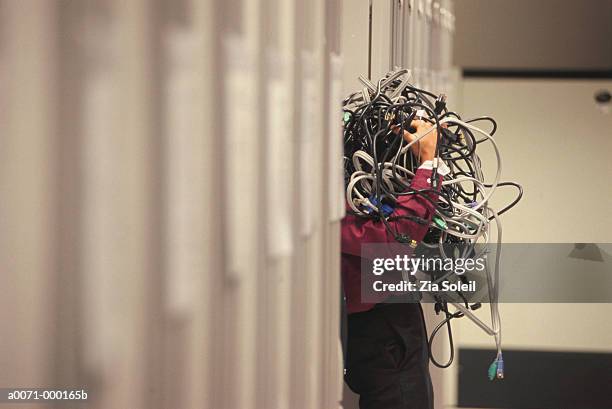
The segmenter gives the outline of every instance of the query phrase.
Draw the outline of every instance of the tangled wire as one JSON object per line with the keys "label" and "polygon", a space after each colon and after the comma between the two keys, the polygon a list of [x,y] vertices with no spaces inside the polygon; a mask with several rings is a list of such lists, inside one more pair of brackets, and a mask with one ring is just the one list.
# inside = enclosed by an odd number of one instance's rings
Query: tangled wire
{"label": "tangled wire", "polygon": [[[352,213],[358,216],[382,222],[390,234],[398,243],[410,242],[409,232],[394,230],[388,221],[400,196],[417,195],[431,202],[436,212],[431,222],[413,217],[416,223],[429,223],[429,230],[420,247],[437,252],[442,257],[477,257],[488,250],[477,246],[491,242],[490,224],[494,220],[497,232],[496,251],[493,273],[486,271],[489,304],[491,308],[491,327],[484,323],[471,312],[479,307],[480,303],[469,304],[467,299],[459,293],[461,302],[450,300],[442,293],[434,295],[436,312],[443,312],[446,318],[433,330],[429,340],[430,350],[434,337],[440,328],[447,325],[451,350],[449,361],[443,365],[438,363],[430,353],[431,361],[439,367],[448,367],[452,363],[454,352],[450,322],[454,318],[467,316],[486,332],[495,338],[498,353],[489,371],[489,378],[503,378],[503,359],[501,351],[501,332],[498,308],[499,259],[502,229],[499,216],[514,207],[522,198],[522,187],[514,182],[501,182],[501,156],[494,137],[498,125],[493,118],[484,116],[465,120],[457,113],[447,109],[445,95],[437,95],[411,85],[409,70],[401,70],[388,73],[375,84],[360,76],[364,88],[344,100],[344,170],[347,202]],[[409,148],[432,131],[437,131],[437,142],[430,187],[426,189],[414,189],[409,185],[421,161]],[[497,168],[493,181],[485,182],[477,147],[487,142],[493,147],[497,161]],[[497,187],[511,186],[517,189],[517,197],[503,209],[496,211],[488,205]],[[410,126],[415,119],[426,121],[433,126],[409,142],[398,136],[407,131],[413,134],[417,131]],[[465,279],[465,277],[448,272],[428,272],[436,282]],[[438,170],[442,160],[450,170],[439,185]],[[476,126],[479,122],[488,124],[488,132]],[[439,200],[432,202],[430,192],[436,192]],[[448,304],[454,305],[457,311],[449,312]],[[449,248],[455,249],[450,255]]]}

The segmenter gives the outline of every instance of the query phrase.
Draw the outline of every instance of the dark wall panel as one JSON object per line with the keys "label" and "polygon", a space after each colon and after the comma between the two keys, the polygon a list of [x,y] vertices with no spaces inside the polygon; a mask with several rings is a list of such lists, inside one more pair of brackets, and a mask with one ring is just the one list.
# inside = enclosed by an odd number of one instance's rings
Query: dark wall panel
{"label": "dark wall panel", "polygon": [[462,0],[455,3],[456,23],[456,31],[454,53],[455,64],[462,68],[521,70],[531,69],[544,70],[572,70],[587,71],[612,69],[612,0]]}
{"label": "dark wall panel", "polygon": [[612,409],[612,353],[554,352],[544,351],[504,350],[505,380],[488,381],[487,370],[495,355],[494,350],[474,349],[459,349],[458,407],[477,408],[539,409]]}

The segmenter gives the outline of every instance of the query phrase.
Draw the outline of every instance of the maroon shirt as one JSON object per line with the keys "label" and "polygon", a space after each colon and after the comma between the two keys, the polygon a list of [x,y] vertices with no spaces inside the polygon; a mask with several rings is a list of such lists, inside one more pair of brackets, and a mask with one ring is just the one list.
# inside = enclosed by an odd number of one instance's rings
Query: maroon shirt
{"label": "maroon shirt", "polygon": [[[348,213],[341,223],[341,269],[348,314],[372,309],[376,303],[361,303],[361,243],[395,243],[395,238],[387,230],[382,222],[358,217]],[[430,222],[434,214],[434,205],[424,198],[417,195],[400,196],[391,217],[407,215],[417,216]],[[388,222],[394,230],[409,235],[411,239],[421,242],[429,228],[428,224],[420,224],[407,218]],[[432,171],[427,169],[418,169],[410,185],[415,190],[432,188],[427,179],[431,177]],[[439,196],[432,192],[427,195],[435,202]],[[378,302],[382,302],[386,296],[382,295]]]}

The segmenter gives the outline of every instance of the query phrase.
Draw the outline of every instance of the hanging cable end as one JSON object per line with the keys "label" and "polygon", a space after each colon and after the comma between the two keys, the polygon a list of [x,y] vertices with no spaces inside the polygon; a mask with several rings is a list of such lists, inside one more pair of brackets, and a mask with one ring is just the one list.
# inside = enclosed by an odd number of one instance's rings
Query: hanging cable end
{"label": "hanging cable end", "polygon": [[504,379],[504,363],[502,354],[499,352],[495,360],[491,363],[488,369],[488,377],[490,381],[497,379]]}
{"label": "hanging cable end", "polygon": [[496,377],[498,379],[504,379],[504,362],[503,357],[501,353],[499,353],[498,356],[497,360]]}
{"label": "hanging cable end", "polygon": [[433,158],[432,171],[431,184],[434,190],[437,190],[439,182],[438,179],[438,157]]}
{"label": "hanging cable end", "polygon": [[488,377],[490,381],[492,381],[496,378],[497,366],[497,359],[490,364],[490,365],[488,369]]}
{"label": "hanging cable end", "polygon": [[437,98],[435,102],[434,111],[436,115],[440,115],[444,110],[446,107],[446,102],[447,96],[444,94],[440,94],[438,98]]}

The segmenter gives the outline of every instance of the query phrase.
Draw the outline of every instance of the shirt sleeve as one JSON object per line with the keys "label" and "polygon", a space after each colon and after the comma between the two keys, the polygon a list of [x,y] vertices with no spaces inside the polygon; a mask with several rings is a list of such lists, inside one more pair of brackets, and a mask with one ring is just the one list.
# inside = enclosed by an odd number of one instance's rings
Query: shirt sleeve
{"label": "shirt sleeve", "polygon": [[445,176],[449,173],[450,173],[450,169],[448,167],[443,161],[438,159],[433,159],[435,160],[427,160],[423,162],[419,168],[420,169],[434,170],[433,169],[434,163],[438,164],[437,165],[437,169],[438,175]]}
{"label": "shirt sleeve", "polygon": [[[389,224],[393,230],[407,235],[413,240],[421,242],[428,230],[429,224],[434,214],[434,204],[438,198],[438,194],[432,191],[425,193],[431,201],[419,195],[408,195],[399,197],[394,210],[390,217]],[[377,243],[394,242],[395,238],[386,228],[383,222],[359,217],[348,213],[341,223],[341,249],[342,253],[361,256],[361,243]],[[432,164],[427,161],[417,169],[409,187],[414,190],[431,189]],[[441,182],[442,176],[446,173],[442,166],[446,167],[442,162],[438,162],[438,178]],[[423,224],[400,216],[413,216],[425,220]]]}

